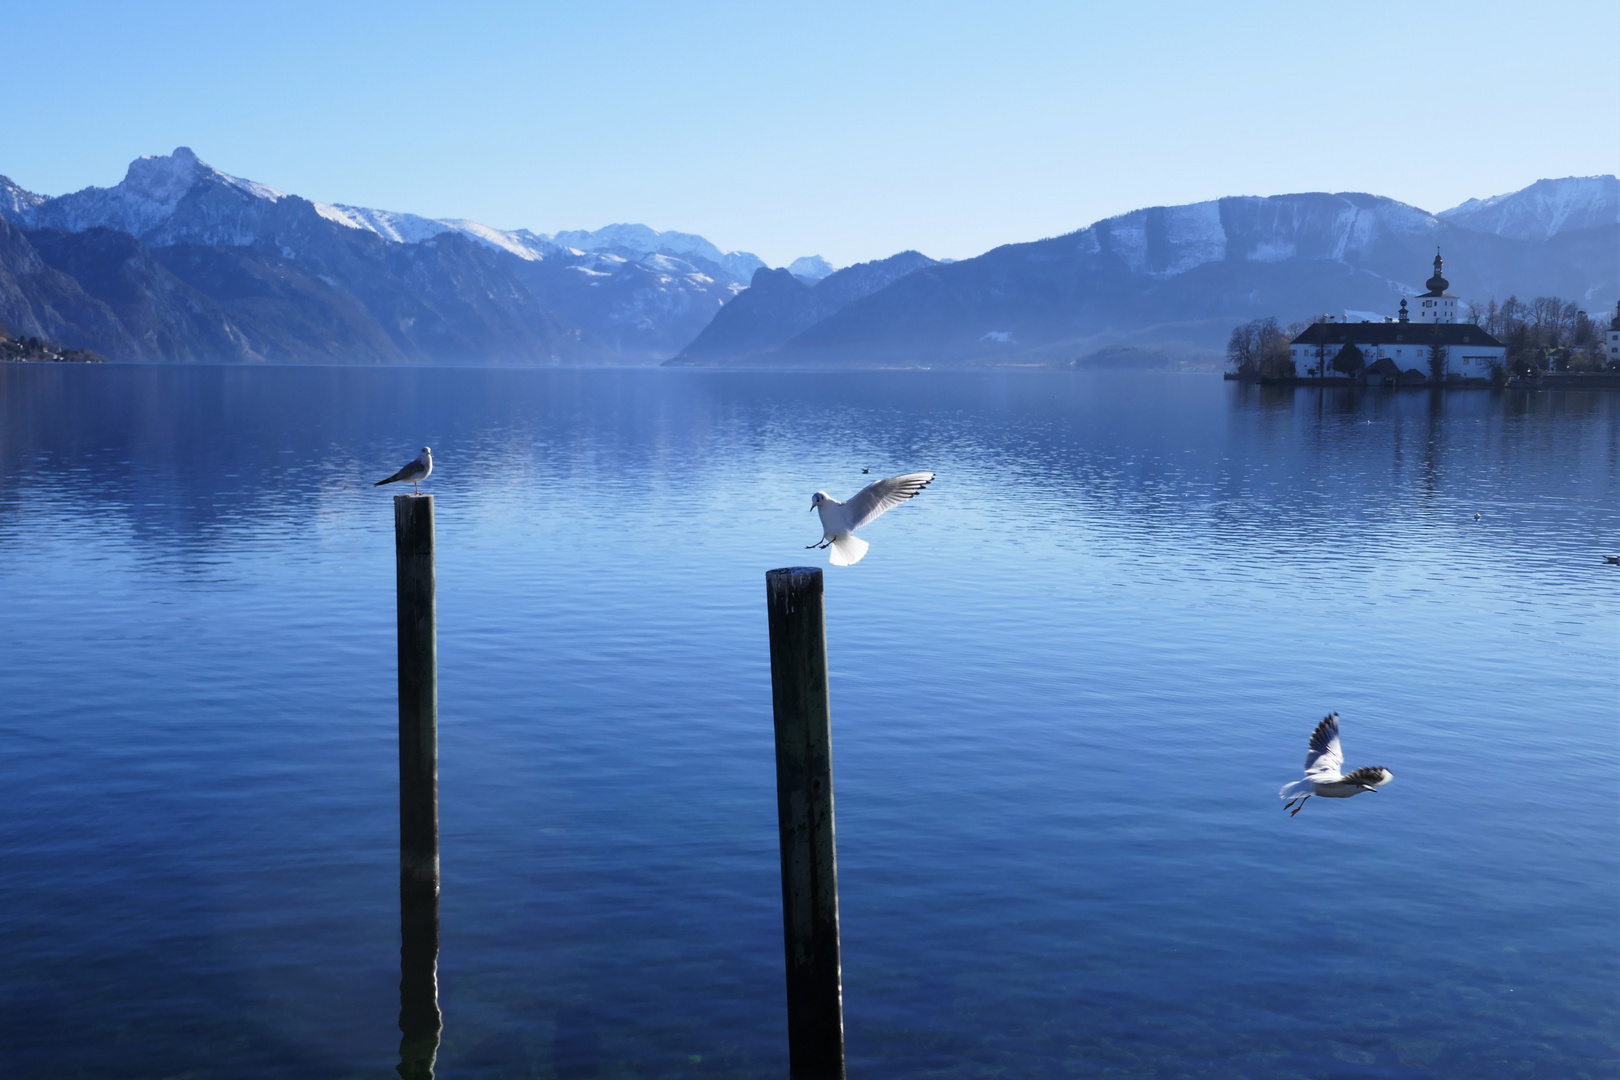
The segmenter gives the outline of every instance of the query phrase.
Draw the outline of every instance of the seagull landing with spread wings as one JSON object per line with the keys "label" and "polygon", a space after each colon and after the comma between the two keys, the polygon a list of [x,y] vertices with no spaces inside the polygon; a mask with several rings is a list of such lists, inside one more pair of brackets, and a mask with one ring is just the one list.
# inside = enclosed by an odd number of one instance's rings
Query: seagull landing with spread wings
{"label": "seagull landing with spread wings", "polygon": [[376,482],[373,486],[380,486],[396,482],[412,482],[414,492],[419,493],[417,485],[431,475],[433,465],[430,448],[424,445],[419,456],[407,464],[393,475],[383,480]]}
{"label": "seagull landing with spread wings", "polygon": [[1295,816],[1312,795],[1332,798],[1348,798],[1365,791],[1375,791],[1393,778],[1390,770],[1380,767],[1362,767],[1348,774],[1341,774],[1343,759],[1339,733],[1339,715],[1333,712],[1317,725],[1311,738],[1304,768],[1304,778],[1289,784],[1280,790],[1279,797],[1289,800],[1284,809],[1292,808],[1290,816]]}
{"label": "seagull landing with spread wings", "polygon": [[829,562],[838,566],[852,565],[860,560],[868,550],[869,544],[852,533],[867,525],[888,510],[913,497],[934,479],[935,473],[919,472],[874,481],[847,502],[840,502],[823,491],[814,493],[811,509],[818,511],[824,532],[822,540],[806,548],[830,548]]}

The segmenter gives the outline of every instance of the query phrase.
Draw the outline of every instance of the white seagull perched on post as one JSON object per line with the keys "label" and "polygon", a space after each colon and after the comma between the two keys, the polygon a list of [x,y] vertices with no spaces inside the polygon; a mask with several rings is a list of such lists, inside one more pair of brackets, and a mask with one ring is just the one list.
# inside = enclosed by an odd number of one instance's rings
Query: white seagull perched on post
{"label": "white seagull perched on post", "polygon": [[1289,800],[1284,809],[1292,808],[1290,816],[1295,816],[1312,795],[1333,798],[1348,798],[1365,791],[1375,791],[1393,778],[1390,770],[1380,767],[1362,767],[1348,774],[1341,774],[1343,759],[1339,733],[1339,715],[1335,712],[1324,718],[1316,727],[1311,737],[1304,768],[1305,777],[1282,788],[1279,797]]}
{"label": "white seagull perched on post", "polygon": [[374,484],[378,486],[396,482],[413,482],[413,492],[419,494],[419,482],[428,478],[431,474],[433,467],[430,447],[424,446],[418,457],[404,466],[397,472],[391,476]]}
{"label": "white seagull perched on post", "polygon": [[934,479],[935,473],[919,472],[882,479],[869,484],[847,502],[840,502],[823,491],[814,493],[811,509],[818,511],[824,531],[823,539],[815,544],[807,545],[807,549],[829,547],[831,565],[844,566],[856,564],[868,550],[869,544],[852,533],[867,525],[889,509],[913,497]]}

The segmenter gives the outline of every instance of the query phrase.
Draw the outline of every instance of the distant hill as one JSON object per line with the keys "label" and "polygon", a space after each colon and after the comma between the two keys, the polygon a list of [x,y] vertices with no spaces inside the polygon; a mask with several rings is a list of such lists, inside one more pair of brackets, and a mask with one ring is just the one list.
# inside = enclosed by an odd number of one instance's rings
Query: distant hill
{"label": "distant hill", "polygon": [[1181,365],[1167,354],[1158,350],[1116,345],[1107,347],[1070,362],[1069,366],[1083,370],[1130,370],[1141,371],[1158,370],[1162,371],[1179,370]]}
{"label": "distant hill", "polygon": [[777,349],[795,335],[857,300],[883,288],[919,268],[936,265],[935,261],[917,252],[907,251],[885,259],[848,267],[812,281],[790,270],[756,270],[749,289],[722,308],[707,327],[670,364],[743,363]]}

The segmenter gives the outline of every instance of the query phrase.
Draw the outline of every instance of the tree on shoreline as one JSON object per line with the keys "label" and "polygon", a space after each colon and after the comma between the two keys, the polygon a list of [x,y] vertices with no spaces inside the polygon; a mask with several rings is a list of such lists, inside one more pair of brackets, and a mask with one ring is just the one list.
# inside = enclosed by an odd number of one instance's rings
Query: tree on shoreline
{"label": "tree on shoreline", "polygon": [[1335,356],[1332,361],[1332,369],[1348,377],[1353,377],[1361,371],[1366,366],[1364,354],[1354,343],[1347,343]]}
{"label": "tree on shoreline", "polygon": [[1283,331],[1274,317],[1253,320],[1234,328],[1229,338],[1227,356],[1233,372],[1243,378],[1269,378],[1293,375],[1293,363],[1289,351],[1289,335]]}
{"label": "tree on shoreline", "polygon": [[1604,336],[1598,324],[1575,302],[1556,297],[1538,297],[1527,303],[1511,295],[1499,304],[1493,297],[1487,304],[1471,303],[1470,312],[1474,322],[1502,342],[1507,348],[1506,369],[1517,375],[1555,369],[1601,371],[1611,366],[1604,350]]}

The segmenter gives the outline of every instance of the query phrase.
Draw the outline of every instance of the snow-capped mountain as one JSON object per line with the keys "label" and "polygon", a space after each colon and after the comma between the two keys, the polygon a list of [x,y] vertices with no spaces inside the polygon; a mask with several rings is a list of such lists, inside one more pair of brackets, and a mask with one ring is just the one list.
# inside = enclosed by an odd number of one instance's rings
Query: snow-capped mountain
{"label": "snow-capped mountain", "polygon": [[[123,181],[111,188],[92,187],[56,198],[34,195],[5,180],[0,188],[0,212],[17,225],[77,232],[96,227],[114,228],[156,245],[187,242],[243,247],[262,239],[267,212],[288,195],[266,185],[232,176],[201,161],[189,147],[178,147],[171,155],[142,157],[131,163]],[[317,214],[343,227],[368,231],[396,243],[419,243],[445,232],[457,232],[483,244],[532,261],[574,252],[616,254],[634,259],[655,255],[673,256],[695,264],[708,263],[724,277],[744,286],[764,262],[751,253],[726,251],[695,234],[656,230],[641,224],[617,224],[593,231],[575,230],[548,236],[525,229],[503,230],[464,219],[432,219],[413,214],[346,205],[313,202]]]}
{"label": "snow-capped mountain", "polygon": [[90,187],[58,198],[43,198],[20,216],[20,223],[33,227],[79,232],[98,227],[110,228],[149,240],[234,245],[250,244],[258,232],[266,209],[286,197],[270,187],[228,175],[201,162],[189,148],[181,147],[167,157],[142,157],[131,163],[123,181],[111,188]]}
{"label": "snow-capped mountain", "polygon": [[1467,229],[1520,239],[1543,240],[1564,232],[1620,223],[1620,179],[1613,175],[1544,179],[1516,192],[1483,199],[1472,199],[1435,215],[1441,220]]}
{"label": "snow-capped mountain", "polygon": [[808,282],[820,281],[835,272],[835,268],[819,254],[796,259],[786,268],[795,277]]}
{"label": "snow-capped mountain", "polygon": [[707,263],[719,268],[730,279],[746,285],[756,270],[766,265],[763,260],[748,252],[723,251],[701,236],[673,231],[659,231],[642,224],[613,224],[594,231],[575,230],[559,232],[548,238],[556,244],[585,251],[611,253],[632,258],[651,255],[671,256],[696,264]]}
{"label": "snow-capped mountain", "polygon": [[[420,262],[432,256],[423,250],[452,235],[517,262],[511,266],[487,265],[488,272],[512,277],[534,302],[568,321],[580,349],[594,357],[650,362],[671,355],[699,332],[721,305],[743,290],[763,261],[748,252],[725,251],[700,236],[628,224],[550,236],[523,229],[507,231],[464,219],[432,219],[413,214],[348,205],[313,202],[215,169],[183,146],[169,155],[136,159],[120,184],[51,198],[33,194],[0,177],[0,218],[25,230],[49,230],[84,237],[101,228],[129,235],[165,265],[179,258],[169,250],[196,246],[253,251],[253,258],[276,257],[316,268],[316,280],[341,282],[358,297],[368,297],[369,283],[336,272],[355,273],[356,251],[375,258]],[[387,246],[382,249],[353,245],[367,236]],[[52,242],[39,249],[62,253],[70,246]],[[101,341],[104,351],[119,356],[121,346]],[[393,315],[378,309],[373,316],[387,324]],[[197,283],[205,293],[216,287],[205,280]],[[79,248],[96,247],[82,239]]]}

